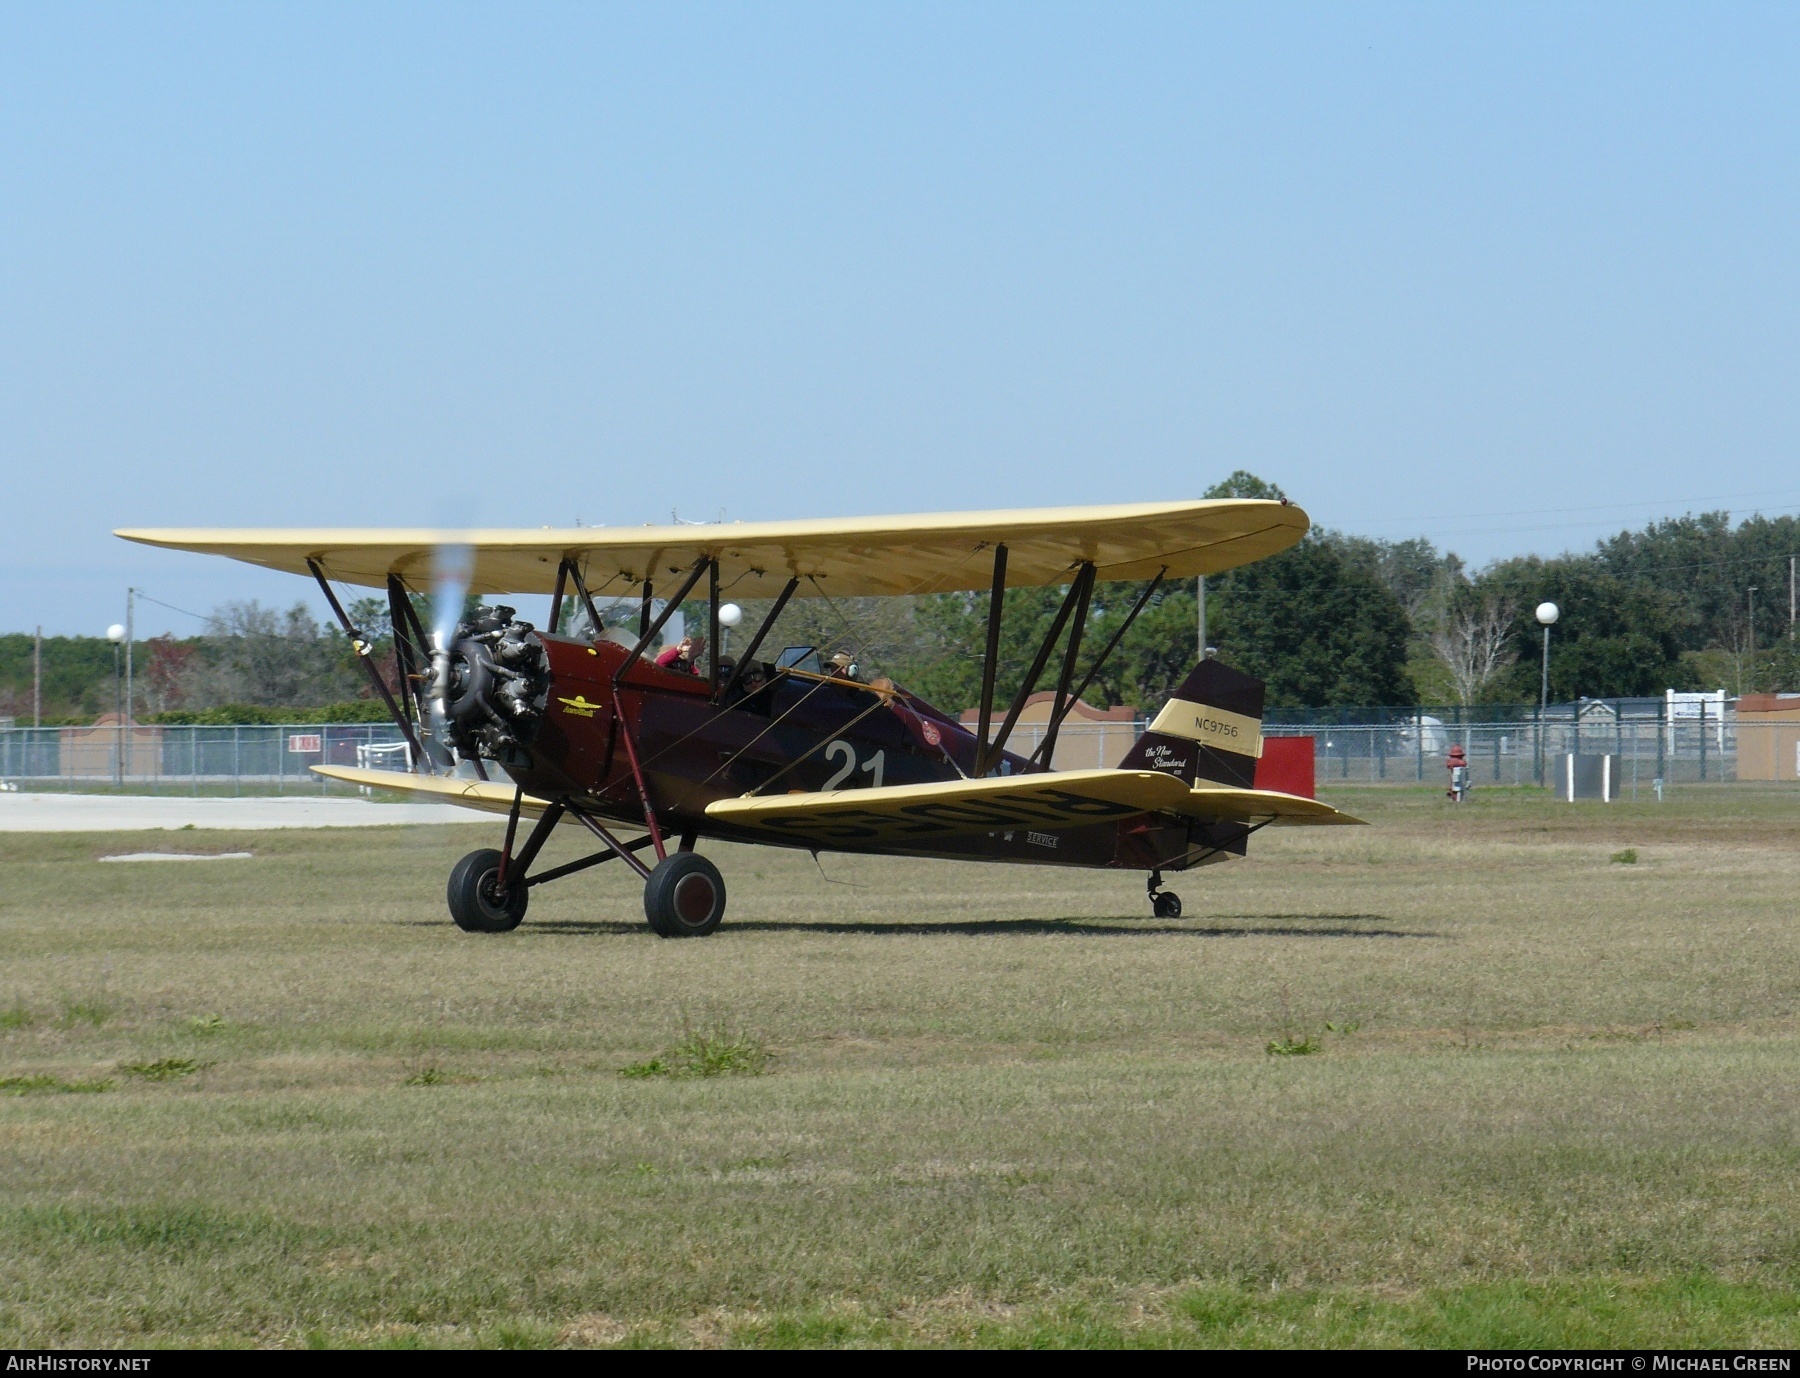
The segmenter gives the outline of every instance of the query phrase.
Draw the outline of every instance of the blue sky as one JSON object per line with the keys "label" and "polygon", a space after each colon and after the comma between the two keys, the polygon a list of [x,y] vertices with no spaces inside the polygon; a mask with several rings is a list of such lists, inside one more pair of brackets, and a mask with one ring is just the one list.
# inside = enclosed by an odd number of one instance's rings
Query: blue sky
{"label": "blue sky", "polygon": [[[114,525],[603,524],[699,517],[761,518],[1190,497],[1238,466],[1278,481],[1322,523],[1378,536],[1427,535],[1475,560],[1585,545],[1603,532],[1696,507],[1798,511],[1800,8],[1746,5],[924,5],[88,6],[45,3],[0,9],[0,465],[9,502],[0,567],[0,628],[95,633],[120,616],[126,584],[198,613],[231,596],[291,602],[302,581],[113,541]],[[142,630],[196,630],[193,620],[149,608]]]}

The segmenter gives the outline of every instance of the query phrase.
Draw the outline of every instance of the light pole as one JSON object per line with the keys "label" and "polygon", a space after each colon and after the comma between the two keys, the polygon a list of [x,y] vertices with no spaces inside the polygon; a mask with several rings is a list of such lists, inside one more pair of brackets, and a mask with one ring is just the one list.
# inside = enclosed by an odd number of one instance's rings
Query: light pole
{"label": "light pole", "polygon": [[728,651],[729,631],[741,623],[743,615],[741,607],[733,603],[726,603],[719,608],[719,617],[721,645],[714,654],[721,659]]}
{"label": "light pole", "polygon": [[122,624],[112,624],[107,631],[107,638],[113,645],[115,665],[115,733],[114,768],[115,784],[123,784],[123,757],[124,739],[121,728],[122,717],[120,697],[121,689],[121,671],[120,648],[127,635],[127,628]]}
{"label": "light pole", "polygon": [[1544,601],[1538,605],[1535,611],[1536,620],[1543,626],[1543,641],[1539,724],[1537,733],[1538,745],[1537,777],[1540,785],[1544,783],[1545,754],[1544,749],[1545,718],[1547,713],[1549,679],[1548,666],[1550,647],[1550,628],[1560,617],[1560,610],[1554,602]]}

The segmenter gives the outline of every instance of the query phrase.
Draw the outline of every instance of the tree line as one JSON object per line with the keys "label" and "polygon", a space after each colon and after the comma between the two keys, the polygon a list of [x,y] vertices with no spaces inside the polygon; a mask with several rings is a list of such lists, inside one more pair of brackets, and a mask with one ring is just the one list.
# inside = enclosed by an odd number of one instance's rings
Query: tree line
{"label": "tree line", "polygon": [[[1550,681],[1551,700],[1659,695],[1666,689],[1725,689],[1733,694],[1800,688],[1800,656],[1789,621],[1789,559],[1800,552],[1800,521],[1788,516],[1733,520],[1723,511],[1663,520],[1601,540],[1590,551],[1502,560],[1477,571],[1424,538],[1387,542],[1319,528],[1281,555],[1207,579],[1207,640],[1222,660],[1268,681],[1271,708],[1529,703],[1538,697],[1539,602],[1558,603]],[[134,646],[138,716],[169,721],[264,721],[286,709],[374,717],[381,714],[342,631],[319,623],[302,603],[282,612],[253,602],[222,605],[198,637],[152,637]],[[976,592],[909,598],[795,599],[764,646],[810,645],[856,655],[865,675],[885,674],[953,713],[974,704],[979,692],[987,594]],[[1160,584],[1086,695],[1093,704],[1154,711],[1197,662],[1199,608],[1194,580]],[[43,711],[47,722],[87,722],[114,707],[113,647],[97,638],[47,638],[43,644]],[[1007,591],[997,688],[1003,703],[1015,692],[1067,591],[1056,587]],[[0,635],[0,714],[30,722],[32,637]],[[1142,583],[1098,584],[1094,588],[1084,639],[1083,670],[1145,591]],[[363,598],[350,605],[353,621],[372,636],[378,667],[394,670],[385,599]],[[1282,498],[1280,487],[1241,470],[1207,491],[1206,497]],[[770,605],[749,600],[741,641]],[[690,626],[705,626],[704,605],[684,608]],[[1053,688],[1058,663],[1052,660],[1039,687]],[[618,609],[622,623],[636,626],[635,605]]]}
{"label": "tree line", "polygon": [[[1286,553],[1207,579],[1207,640],[1222,660],[1266,680],[1271,708],[1528,703],[1539,697],[1540,602],[1558,604],[1549,688],[1552,701],[1661,695],[1665,690],[1724,689],[1733,694],[1800,688],[1800,660],[1789,619],[1789,558],[1800,553],[1800,521],[1754,516],[1734,525],[1725,511],[1664,520],[1602,540],[1592,551],[1505,559],[1478,571],[1424,538],[1388,542],[1317,527]],[[775,643],[845,647],[864,662],[952,711],[974,704],[979,692],[987,594],[975,591],[915,599],[796,600],[775,630]],[[1154,711],[1194,666],[1199,653],[1198,589],[1192,579],[1160,584],[1096,680],[1090,701]],[[1006,595],[997,689],[1003,700],[1017,689],[1066,589],[1010,589]],[[1145,589],[1135,584],[1097,584],[1083,640],[1091,652],[1103,646]],[[1206,498],[1284,498],[1279,486],[1240,470],[1206,492]],[[1039,688],[1053,687],[1054,663]]]}

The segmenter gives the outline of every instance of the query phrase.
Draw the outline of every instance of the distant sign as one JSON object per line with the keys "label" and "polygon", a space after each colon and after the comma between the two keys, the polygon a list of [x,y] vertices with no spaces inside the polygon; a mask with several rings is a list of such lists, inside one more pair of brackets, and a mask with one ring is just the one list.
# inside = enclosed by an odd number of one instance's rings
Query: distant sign
{"label": "distant sign", "polygon": [[1667,714],[1670,719],[1723,720],[1727,696],[1724,690],[1708,692],[1684,692],[1669,690],[1666,694]]}
{"label": "distant sign", "polygon": [[322,734],[290,734],[288,738],[288,752],[298,754],[316,754],[322,752]]}

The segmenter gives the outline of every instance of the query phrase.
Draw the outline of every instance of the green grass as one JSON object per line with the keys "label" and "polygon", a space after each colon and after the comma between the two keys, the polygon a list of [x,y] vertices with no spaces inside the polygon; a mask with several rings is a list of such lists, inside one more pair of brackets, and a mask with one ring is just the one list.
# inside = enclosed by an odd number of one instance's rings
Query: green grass
{"label": "green grass", "polygon": [[34,1074],[0,1077],[0,1094],[17,1096],[41,1093],[66,1094],[83,1094],[103,1092],[111,1089],[113,1082],[109,1079],[67,1080],[48,1074]]}
{"label": "green grass", "polygon": [[732,1032],[723,1022],[703,1031],[687,1030],[679,1041],[655,1057],[620,1068],[619,1075],[633,1079],[660,1077],[678,1078],[761,1075],[768,1068],[770,1054],[760,1041],[749,1035]]}
{"label": "green grass", "polygon": [[[460,934],[441,911],[444,874],[496,827],[256,833],[254,869],[97,866],[141,837],[0,836],[0,995],[20,1017],[0,1024],[0,1344],[10,1346],[1075,1345],[1790,1346],[1800,1342],[1799,928],[1792,921],[1800,795],[1738,788],[1606,808],[1488,790],[1456,809],[1430,789],[1333,793],[1374,828],[1261,834],[1249,859],[1173,879],[1189,918],[1151,919],[1135,876],[826,857],[827,885],[805,854],[707,846],[732,885],[732,914],[712,939],[663,943],[645,932],[636,883],[606,868],[534,892],[527,922],[511,935]],[[580,855],[581,839],[558,836],[542,865]]]}
{"label": "green grass", "polygon": [[204,1065],[193,1059],[164,1057],[159,1059],[119,1064],[119,1070],[127,1075],[153,1082],[165,1082],[192,1075],[203,1069]]}

